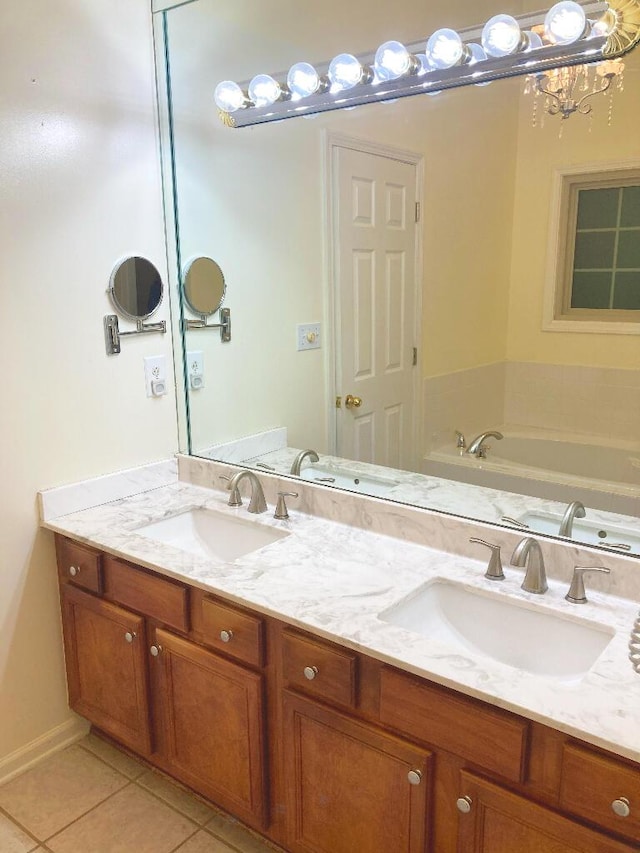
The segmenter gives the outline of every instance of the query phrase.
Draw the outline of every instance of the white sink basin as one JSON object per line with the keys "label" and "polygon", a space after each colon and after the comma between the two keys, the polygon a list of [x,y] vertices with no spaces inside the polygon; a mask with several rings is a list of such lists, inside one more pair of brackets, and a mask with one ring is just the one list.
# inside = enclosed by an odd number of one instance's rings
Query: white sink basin
{"label": "white sink basin", "polygon": [[193,509],[137,528],[135,532],[146,538],[163,543],[206,558],[226,562],[232,561],[262,548],[289,535],[288,532],[269,527],[247,520],[204,509]]}
{"label": "white sink basin", "polygon": [[576,680],[585,675],[612,639],[613,631],[585,620],[575,621],[524,601],[519,602],[488,591],[471,589],[460,584],[437,579],[409,598],[379,615],[380,619],[447,646],[456,652],[472,652],[526,672],[568,680]]}
{"label": "white sink basin", "polygon": [[337,487],[373,496],[384,496],[399,483],[395,480],[373,477],[359,474],[340,468],[328,465],[318,465],[314,463],[301,469],[300,477],[309,482],[314,482]]}
{"label": "white sink basin", "polygon": [[[622,552],[640,552],[640,530],[635,530],[622,525],[612,524],[605,524],[585,518],[581,519],[575,518],[573,524],[572,538],[590,544],[601,544],[612,548],[628,545],[630,548],[618,548]],[[562,516],[551,513],[540,512],[536,513],[526,513],[517,519],[530,527],[532,531],[558,536]]]}

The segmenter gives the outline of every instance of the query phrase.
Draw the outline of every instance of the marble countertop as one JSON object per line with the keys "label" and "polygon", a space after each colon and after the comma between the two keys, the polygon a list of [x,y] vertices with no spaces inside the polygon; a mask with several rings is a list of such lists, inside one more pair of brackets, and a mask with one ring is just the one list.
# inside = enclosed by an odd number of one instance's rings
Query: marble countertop
{"label": "marble countertop", "polygon": [[[235,601],[403,669],[553,727],[640,762],[640,676],[634,672],[628,659],[628,639],[638,608],[638,603],[591,591],[588,604],[576,606],[565,601],[566,584],[552,579],[545,597],[524,593],[520,588],[523,570],[505,566],[506,580],[497,584],[484,578],[486,559],[475,560],[291,510],[289,521],[274,521],[272,512],[250,517],[245,508],[227,507],[228,493],[177,482],[149,491],[42,521],[46,528]],[[381,620],[377,616],[437,578],[453,581],[534,607],[557,611],[570,620],[598,622],[612,632],[613,638],[589,672],[581,680],[569,681],[528,673],[470,651],[462,652]],[[148,539],[136,532],[139,527],[198,506],[285,531],[291,534],[232,563],[219,562]]]}

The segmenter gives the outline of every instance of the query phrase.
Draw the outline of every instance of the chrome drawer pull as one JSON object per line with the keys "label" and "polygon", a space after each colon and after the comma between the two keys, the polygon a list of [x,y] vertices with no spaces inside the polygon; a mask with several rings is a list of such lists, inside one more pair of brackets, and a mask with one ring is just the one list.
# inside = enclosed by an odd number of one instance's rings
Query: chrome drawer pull
{"label": "chrome drawer pull", "polygon": [[614,813],[618,816],[624,818],[628,817],[630,814],[630,805],[629,800],[625,797],[621,797],[612,801],[611,807]]}
{"label": "chrome drawer pull", "polygon": [[318,668],[314,666],[306,666],[303,671],[305,678],[309,680],[314,680],[318,674]]}
{"label": "chrome drawer pull", "polygon": [[220,633],[220,640],[225,643],[229,643],[233,638],[233,632],[230,630],[221,630]]}
{"label": "chrome drawer pull", "polygon": [[131,632],[129,631],[125,633],[124,637],[127,643],[131,644],[137,636],[136,632]]}
{"label": "chrome drawer pull", "polygon": [[421,784],[422,779],[422,775],[421,771],[417,770],[410,770],[407,775],[408,780],[411,785],[416,786]]}
{"label": "chrome drawer pull", "polygon": [[80,566],[76,566],[72,565],[69,568],[69,573],[71,577],[76,577],[80,572]]}
{"label": "chrome drawer pull", "polygon": [[158,657],[162,651],[162,646],[158,644],[159,645],[152,645],[150,648],[150,652],[153,657]]}
{"label": "chrome drawer pull", "polygon": [[457,808],[461,813],[466,814],[470,813],[472,806],[472,800],[469,796],[465,796],[457,799],[456,804]]}

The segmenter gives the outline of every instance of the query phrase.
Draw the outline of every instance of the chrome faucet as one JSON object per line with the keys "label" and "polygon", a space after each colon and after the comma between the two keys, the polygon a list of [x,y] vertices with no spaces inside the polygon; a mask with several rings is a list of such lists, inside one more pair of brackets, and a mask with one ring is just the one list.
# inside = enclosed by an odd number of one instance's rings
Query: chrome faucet
{"label": "chrome faucet", "polygon": [[478,435],[469,445],[466,452],[475,456],[478,458],[486,458],[486,452],[488,447],[485,442],[487,438],[494,438],[500,441],[504,436],[499,431],[487,431]]}
{"label": "chrome faucet", "polygon": [[240,495],[239,486],[243,479],[247,478],[251,486],[251,496],[248,508],[248,512],[257,514],[267,511],[267,506],[262,486],[258,478],[252,471],[246,470],[241,470],[231,477],[227,486],[227,490],[231,492],[228,503],[231,506],[242,506],[242,499]]}
{"label": "chrome faucet", "polygon": [[299,451],[293,462],[290,470],[290,474],[296,476],[300,476],[301,470],[301,465],[305,458],[309,458],[313,462],[318,462],[319,458],[317,452],[310,449]]}
{"label": "chrome faucet", "polygon": [[579,501],[572,501],[566,508],[559,530],[559,536],[571,537],[572,533],[573,523],[575,518],[584,518],[586,514],[584,505]]}
{"label": "chrome faucet", "polygon": [[526,567],[526,572],[521,588],[530,593],[543,594],[548,588],[543,555],[539,543],[531,537],[525,537],[517,545],[511,558],[511,565],[518,567]]}

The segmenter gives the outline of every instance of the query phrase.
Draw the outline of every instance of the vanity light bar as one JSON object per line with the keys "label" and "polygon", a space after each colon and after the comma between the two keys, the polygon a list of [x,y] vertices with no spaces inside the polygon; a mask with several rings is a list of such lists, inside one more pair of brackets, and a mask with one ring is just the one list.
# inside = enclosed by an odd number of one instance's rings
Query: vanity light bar
{"label": "vanity light bar", "polygon": [[398,42],[385,42],[376,53],[356,56],[341,54],[328,63],[314,65],[299,63],[286,72],[273,75],[260,74],[248,82],[223,81],[216,88],[215,99],[224,125],[237,128],[421,94],[432,94],[461,86],[486,84],[499,79],[522,75],[540,74],[551,69],[615,58],[627,52],[640,40],[640,0],[593,0],[581,3],[564,0],[545,12],[519,16],[496,15],[482,27],[467,28],[458,32],[447,29],[438,30],[428,39],[404,45]]}

